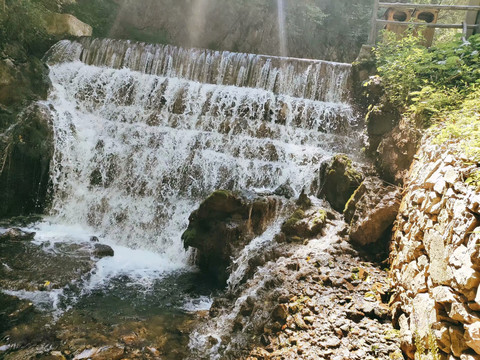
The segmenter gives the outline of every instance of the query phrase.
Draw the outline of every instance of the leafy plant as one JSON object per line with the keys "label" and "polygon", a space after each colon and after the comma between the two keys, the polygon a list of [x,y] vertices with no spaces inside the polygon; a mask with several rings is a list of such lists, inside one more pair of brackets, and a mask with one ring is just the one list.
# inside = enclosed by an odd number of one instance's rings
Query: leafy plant
{"label": "leafy plant", "polygon": [[45,15],[48,11],[42,3],[31,1],[33,0],[19,0],[15,1],[6,1],[5,11],[0,12],[0,44],[5,44],[13,42],[17,42],[21,44],[28,50],[33,53],[40,52],[43,50],[45,40],[49,38],[45,29],[46,25],[45,20]]}
{"label": "leafy plant", "polygon": [[[375,50],[379,75],[384,85],[386,97],[392,104],[404,110],[404,113],[412,119],[418,127],[430,127],[437,144],[448,144],[449,148],[465,155],[472,164],[480,164],[480,105],[478,101],[480,97],[480,35],[471,36],[466,43],[458,36],[452,41],[428,48],[421,45],[421,38],[416,38],[412,32],[404,38],[398,40],[396,33],[384,32],[382,41]],[[474,169],[466,180],[466,184],[480,188],[480,170]]]}
{"label": "leafy plant", "polygon": [[417,332],[414,337],[416,350],[415,355],[415,360],[440,360],[439,350],[436,338],[432,330],[428,330],[427,338],[426,342]]}

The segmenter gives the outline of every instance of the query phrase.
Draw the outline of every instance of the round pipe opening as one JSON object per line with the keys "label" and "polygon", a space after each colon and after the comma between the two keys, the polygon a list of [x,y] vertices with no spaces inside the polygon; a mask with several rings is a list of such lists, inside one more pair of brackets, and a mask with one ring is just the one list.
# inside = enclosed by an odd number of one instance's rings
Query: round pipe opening
{"label": "round pipe opening", "polygon": [[397,10],[393,15],[393,20],[397,21],[401,21],[403,22],[407,20],[407,14],[406,12]]}
{"label": "round pipe opening", "polygon": [[423,21],[427,23],[431,23],[434,21],[435,17],[433,13],[424,11],[424,12],[419,13],[417,17],[418,20]]}

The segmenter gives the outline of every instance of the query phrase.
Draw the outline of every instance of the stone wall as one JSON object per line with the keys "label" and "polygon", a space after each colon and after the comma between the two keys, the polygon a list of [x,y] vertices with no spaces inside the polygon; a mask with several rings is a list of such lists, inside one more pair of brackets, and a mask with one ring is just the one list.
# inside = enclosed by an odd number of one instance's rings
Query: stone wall
{"label": "stone wall", "polygon": [[394,229],[391,253],[391,277],[395,291],[391,300],[394,321],[399,325],[402,341],[402,350],[412,359],[423,342],[428,351],[435,351],[435,346],[429,344],[434,335],[437,339],[440,358],[452,360],[456,359],[467,360],[480,359],[480,295],[477,291],[480,280],[480,195],[474,188],[466,186],[464,181],[477,166],[468,164],[468,159],[454,154],[452,144],[435,145],[431,138],[426,137],[406,177],[404,195]]}

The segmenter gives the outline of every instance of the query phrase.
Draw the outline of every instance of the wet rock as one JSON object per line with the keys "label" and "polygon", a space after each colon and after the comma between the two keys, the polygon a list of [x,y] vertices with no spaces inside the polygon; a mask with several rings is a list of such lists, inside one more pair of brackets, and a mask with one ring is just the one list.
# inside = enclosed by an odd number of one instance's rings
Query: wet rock
{"label": "wet rock", "polygon": [[98,258],[109,257],[114,256],[114,251],[110,246],[103,244],[95,244],[94,247],[93,251],[93,255]]}
{"label": "wet rock", "polygon": [[346,205],[344,213],[345,219],[350,225],[350,237],[353,242],[360,245],[366,245],[378,241],[386,230],[392,225],[397,215],[400,205],[400,189],[394,186],[386,186],[381,179],[370,177],[365,179]]}
{"label": "wet rock", "polygon": [[0,136],[0,184],[0,217],[34,213],[41,213],[46,205],[47,194],[49,179],[49,169],[50,161],[53,155],[53,133],[52,122],[48,108],[44,105],[34,104],[19,115],[19,121],[5,133]]}
{"label": "wet rock", "polygon": [[282,184],[284,185],[280,185],[276,190],[275,188],[274,195],[275,195],[284,197],[288,199],[292,198],[295,196],[295,192],[292,187],[288,184]]}
{"label": "wet rock", "polygon": [[296,202],[296,205],[305,210],[309,209],[312,205],[312,202],[308,196],[305,193],[303,189],[299,197]]}
{"label": "wet rock", "polygon": [[298,242],[308,238],[312,238],[321,233],[326,224],[327,217],[327,213],[324,209],[317,208],[304,211],[302,209],[298,209],[282,224],[281,231],[285,234],[287,241],[294,242]]}
{"label": "wet rock", "polygon": [[346,155],[337,155],[328,163],[324,163],[320,169],[321,189],[318,195],[320,197],[325,197],[334,209],[340,212],[342,212],[348,200],[363,180],[362,176],[358,171],[354,169],[352,162]]}
{"label": "wet rock", "polygon": [[228,277],[228,269],[234,256],[255,237],[262,233],[276,216],[277,206],[280,201],[278,197],[272,196],[261,197],[254,194],[243,194],[222,190],[218,190],[211,194],[189,217],[189,226],[182,236],[185,248],[192,247],[197,249],[197,263],[202,271],[211,275],[219,285],[224,285]]}
{"label": "wet rock", "polygon": [[0,241],[6,241],[4,240],[15,241],[28,241],[32,240],[35,236],[36,232],[27,232],[17,228],[12,228],[1,234],[0,235]]}

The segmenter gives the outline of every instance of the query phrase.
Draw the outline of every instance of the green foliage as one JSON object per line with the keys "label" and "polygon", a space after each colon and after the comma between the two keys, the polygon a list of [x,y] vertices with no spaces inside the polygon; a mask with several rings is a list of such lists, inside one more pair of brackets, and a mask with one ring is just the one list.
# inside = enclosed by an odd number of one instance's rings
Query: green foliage
{"label": "green foliage", "polygon": [[49,39],[45,29],[46,25],[45,20],[45,16],[48,12],[47,6],[51,5],[49,1],[20,0],[7,0],[5,4],[5,11],[0,12],[0,46],[10,43],[15,42],[19,43],[27,49],[30,53],[37,54],[42,53],[48,47]]}
{"label": "green foliage", "polygon": [[[480,35],[471,36],[466,43],[459,36],[452,41],[443,43],[428,49],[421,45],[421,40],[411,35],[398,41],[393,33],[385,33],[382,41],[375,51],[378,62],[378,71],[384,85],[387,99],[395,105],[403,109],[419,127],[431,127],[436,143],[445,145],[463,155],[473,164],[480,164],[480,105],[478,100],[480,96]],[[480,189],[480,170],[474,169],[465,182],[470,185]]]}
{"label": "green foliage", "polygon": [[[443,43],[431,48],[427,48],[421,45],[422,39],[411,35],[398,40],[393,32],[384,32],[382,41],[375,50],[378,63],[378,74],[383,78],[386,94],[391,102],[398,106],[406,106],[418,101],[419,92],[423,91],[423,95],[432,90],[437,91],[452,90],[457,93],[468,93],[470,85],[474,82],[480,83],[480,35],[470,37],[469,41],[465,43],[458,36],[454,41]],[[435,102],[440,100],[429,97]],[[453,102],[445,99],[448,104]],[[427,87],[431,90],[421,90]],[[417,95],[413,99],[412,95]]]}
{"label": "green foliage", "polygon": [[440,360],[439,350],[436,338],[432,330],[429,330],[427,336],[427,340],[425,343],[424,339],[420,337],[417,332],[414,337],[416,350],[415,355],[415,360]]}
{"label": "green foliage", "polygon": [[[68,5],[64,9],[64,11],[72,14],[82,21],[93,27],[93,36],[98,37],[108,37],[112,26],[114,25],[118,9],[118,4],[113,0],[79,0]],[[136,41],[139,36],[138,34],[132,34],[137,36],[135,36],[131,39]],[[137,40],[146,41],[147,39],[140,38]]]}

